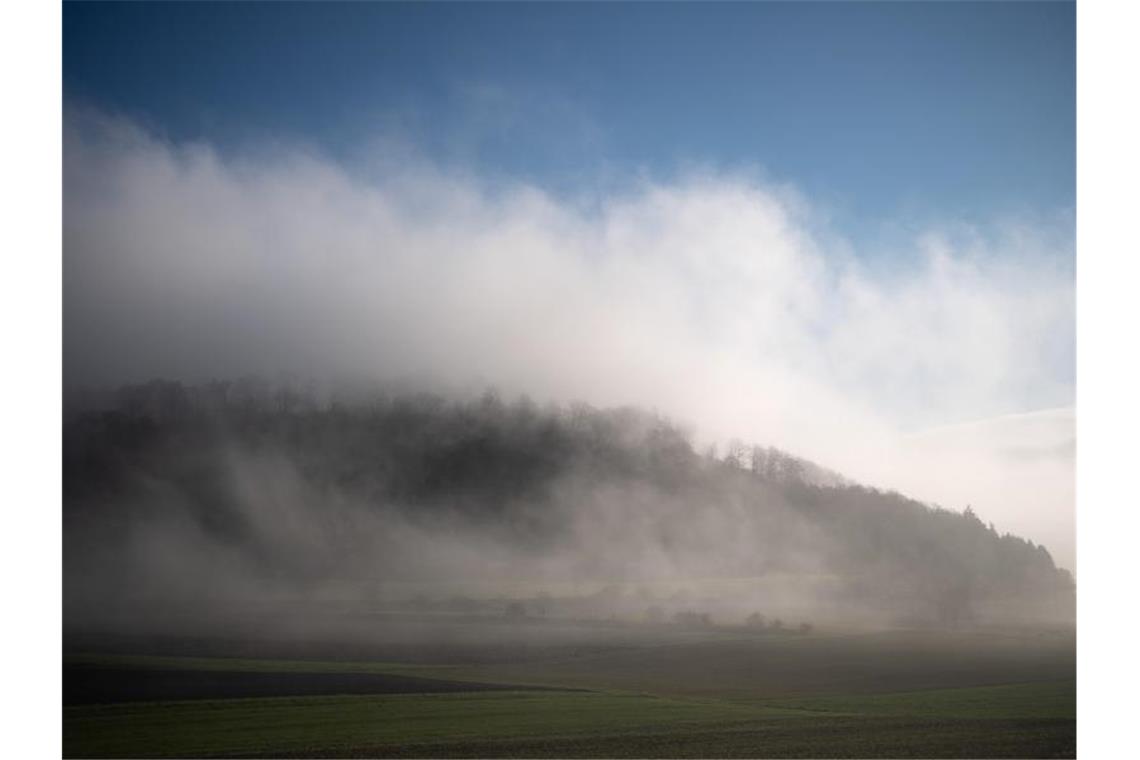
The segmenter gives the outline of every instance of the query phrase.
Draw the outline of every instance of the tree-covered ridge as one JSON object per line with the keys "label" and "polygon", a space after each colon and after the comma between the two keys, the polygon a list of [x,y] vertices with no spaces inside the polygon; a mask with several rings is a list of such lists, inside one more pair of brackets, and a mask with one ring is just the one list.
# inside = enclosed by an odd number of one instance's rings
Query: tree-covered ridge
{"label": "tree-covered ridge", "polygon": [[[583,405],[540,407],[524,398],[507,402],[492,393],[469,399],[398,393],[339,399],[249,381],[192,386],[156,381],[74,404],[66,413],[64,435],[65,584],[94,596],[139,588],[136,573],[146,574],[148,592],[186,593],[186,568],[229,589],[251,579],[294,581],[500,575],[511,572],[631,581],[668,577],[745,577],[787,579],[784,596],[764,585],[775,609],[784,604],[889,621],[956,624],[979,620],[1072,619],[1073,581],[1043,547],[986,526],[970,509],[961,514],[850,483],[809,462],[770,449],[732,444],[724,455],[696,451],[687,432],[659,415],[633,409],[600,410]],[[95,571],[113,555],[118,575]]]}

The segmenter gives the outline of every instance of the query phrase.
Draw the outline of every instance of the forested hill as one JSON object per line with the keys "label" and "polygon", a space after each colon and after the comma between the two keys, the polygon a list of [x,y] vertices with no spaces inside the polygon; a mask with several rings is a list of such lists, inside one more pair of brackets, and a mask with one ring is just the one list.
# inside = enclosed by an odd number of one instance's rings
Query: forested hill
{"label": "forested hill", "polygon": [[401,393],[343,402],[248,382],[196,386],[156,381],[67,404],[63,439],[65,612],[77,617],[126,598],[239,597],[269,587],[309,588],[325,579],[360,581],[526,577],[639,583],[664,579],[753,578],[769,604],[812,608],[818,618],[851,616],[893,622],[961,625],[973,622],[1070,620],[1074,612],[1072,577],[1043,548],[1017,536],[999,534],[973,514],[933,508],[896,494],[853,485],[821,467],[768,448],[730,447],[728,453],[696,452],[686,432],[660,416],[632,409],[538,406],[524,399],[505,402],[492,394],[460,401]]}

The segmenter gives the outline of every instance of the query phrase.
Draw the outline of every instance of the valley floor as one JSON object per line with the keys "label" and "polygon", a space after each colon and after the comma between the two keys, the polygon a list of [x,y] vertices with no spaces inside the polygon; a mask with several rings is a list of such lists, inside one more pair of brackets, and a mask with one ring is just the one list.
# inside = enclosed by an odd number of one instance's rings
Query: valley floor
{"label": "valley floor", "polygon": [[593,650],[549,648],[529,660],[449,663],[383,660],[291,659],[75,653],[64,655],[64,757],[927,757],[1075,757],[1076,742],[1076,689],[1072,637],[1055,634],[887,632],[877,634],[780,637],[686,636]]}

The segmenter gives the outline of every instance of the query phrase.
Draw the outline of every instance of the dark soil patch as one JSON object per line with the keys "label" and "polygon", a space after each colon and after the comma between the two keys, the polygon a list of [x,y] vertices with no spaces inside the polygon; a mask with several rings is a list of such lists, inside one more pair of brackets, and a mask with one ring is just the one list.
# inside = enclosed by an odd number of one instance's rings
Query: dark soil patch
{"label": "dark soil patch", "polygon": [[316,673],[215,671],[205,670],[171,670],[77,666],[65,666],[63,670],[63,704],[69,705],[180,700],[360,694],[431,693],[534,689],[503,684],[477,683],[375,673]]}

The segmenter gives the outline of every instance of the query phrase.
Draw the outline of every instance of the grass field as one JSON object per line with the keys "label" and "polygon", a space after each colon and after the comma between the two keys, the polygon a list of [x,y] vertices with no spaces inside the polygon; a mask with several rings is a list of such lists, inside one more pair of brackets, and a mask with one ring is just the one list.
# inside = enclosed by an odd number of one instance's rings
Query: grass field
{"label": "grass field", "polygon": [[[354,661],[82,654],[65,656],[65,683],[78,672],[101,672],[128,684],[141,674],[152,682],[157,674],[212,674],[200,698],[220,689],[214,698],[108,704],[70,704],[63,711],[65,757],[335,756],[342,757],[1075,757],[1075,681],[1071,638],[1001,634],[896,632],[864,635],[751,638],[714,637],[579,655],[566,652],[527,662],[436,664]],[[267,675],[285,684],[326,684],[328,695],[233,698],[226,684],[261,683]],[[347,676],[379,675],[378,690],[407,693],[339,694]],[[433,681],[470,686],[471,691],[415,693]],[[513,690],[480,690],[512,684]]]}

